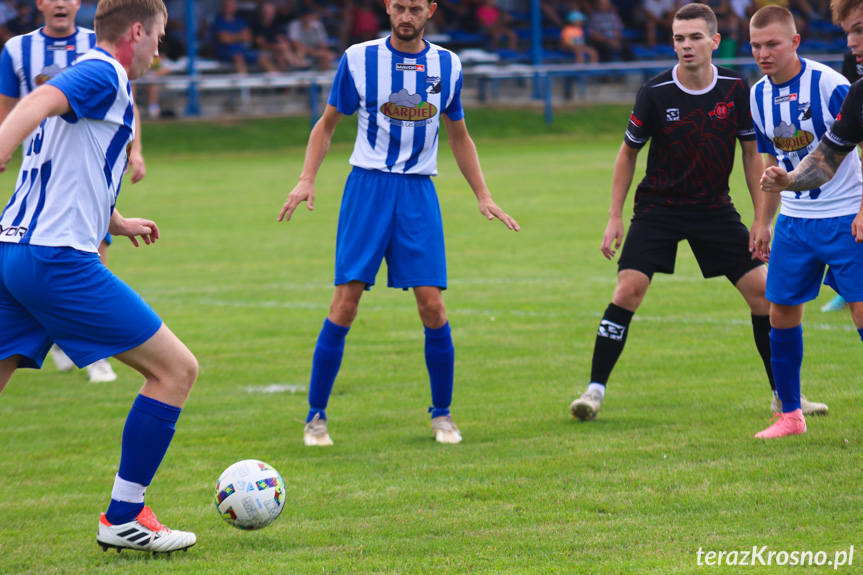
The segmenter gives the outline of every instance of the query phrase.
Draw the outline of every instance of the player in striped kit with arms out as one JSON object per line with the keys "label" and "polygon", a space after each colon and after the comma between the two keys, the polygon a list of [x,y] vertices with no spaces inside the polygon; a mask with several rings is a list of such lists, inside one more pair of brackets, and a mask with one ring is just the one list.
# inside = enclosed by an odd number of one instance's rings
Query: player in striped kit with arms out
{"label": "player in striped kit with arms out", "polygon": [[[75,26],[75,20],[81,0],[37,0],[37,6],[45,22],[44,26],[30,33],[11,38],[4,46],[0,58],[0,124],[4,121],[20,99],[59,74],[74,63],[78,57],[96,46],[96,35],[93,30]],[[129,156],[132,183],[138,182],[145,176],[146,168],[142,153],[140,123],[138,123],[135,138]],[[116,379],[116,375],[107,359],[101,358],[86,367],[91,382],[109,382]],[[50,351],[57,367],[62,371],[70,371],[75,363],[55,344]],[[112,239],[109,233],[99,245],[99,253],[102,263],[107,265],[108,249]],[[136,123],[138,116],[135,108]]]}
{"label": "player in striped kit with arms out", "polygon": [[25,139],[24,157],[15,189],[0,216],[0,356],[0,393],[18,368],[40,368],[53,341],[58,343],[78,365],[86,365],[100,358],[114,356],[142,374],[146,381],[135,399],[124,426],[119,469],[115,477],[109,506],[98,522],[97,542],[102,548],[131,549],[167,553],[187,548],[197,543],[195,534],[164,528],[144,502],[145,493],[170,445],[181,410],[198,375],[197,359],[143,299],[99,262],[97,247],[107,232],[129,237],[137,247],[139,237],[148,245],[160,237],[158,227],[150,220],[123,217],[114,209],[128,160],[127,148],[134,138],[135,124],[130,81],[140,77],[150,67],[164,33],[167,13],[162,0],[100,0],[96,15],[97,46],[78,58],[75,65],[25,96],[0,126],[0,172],[4,171],[13,153]]}
{"label": "player in striped kit with arms out", "polygon": [[344,190],[337,234],[334,297],[314,352],[309,395],[310,408],[304,433],[305,445],[331,445],[325,410],[341,363],[345,339],[357,313],[361,294],[372,286],[383,258],[387,259],[389,287],[413,289],[425,333],[425,356],[431,384],[433,433],[440,443],[460,443],[462,435],[449,414],[454,380],[454,347],[441,291],[448,286],[440,206],[430,177],[437,174],[438,129],[442,117],[456,161],[478,200],[480,212],[489,220],[499,218],[509,229],[518,231],[518,223],[495,204],[484,180],[476,148],[466,129],[460,97],[462,86],[461,65],[456,55],[423,39],[424,26],[438,6],[430,0],[389,0],[386,4],[393,32],[389,37],[351,46],[342,57],[324,114],[312,130],[300,179],[281,209],[278,219],[288,221],[301,201],[313,210],[315,179],[341,115],[358,113],[358,132],[350,163],[353,167]]}

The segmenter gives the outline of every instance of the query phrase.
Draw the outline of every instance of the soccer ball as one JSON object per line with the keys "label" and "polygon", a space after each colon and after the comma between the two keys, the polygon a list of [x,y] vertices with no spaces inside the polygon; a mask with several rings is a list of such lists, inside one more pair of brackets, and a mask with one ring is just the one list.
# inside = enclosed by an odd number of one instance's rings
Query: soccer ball
{"label": "soccer ball", "polygon": [[231,525],[241,530],[252,530],[261,529],[273,523],[284,509],[285,495],[285,487],[283,479],[273,467],[259,460],[249,459],[235,463],[227,468],[219,477],[215,490],[215,503],[220,516]]}

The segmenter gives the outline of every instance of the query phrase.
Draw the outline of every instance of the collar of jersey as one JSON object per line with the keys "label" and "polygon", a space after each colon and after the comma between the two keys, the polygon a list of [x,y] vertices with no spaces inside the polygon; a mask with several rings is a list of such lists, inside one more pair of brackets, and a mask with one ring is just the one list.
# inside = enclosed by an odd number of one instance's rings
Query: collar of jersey
{"label": "collar of jersey", "polygon": [[806,61],[803,57],[799,57],[801,64],[801,69],[799,73],[786,82],[781,84],[777,84],[772,81],[768,75],[768,79],[774,88],[780,89],[791,85],[800,79],[802,75],[806,70]]}
{"label": "collar of jersey", "polygon": [[385,43],[386,47],[395,55],[401,57],[405,59],[409,59],[416,60],[421,58],[426,55],[430,48],[429,42],[424,39],[425,47],[421,52],[415,54],[402,52],[395,49],[391,44],[390,40],[392,36],[388,36]]}
{"label": "collar of jersey", "polygon": [[684,92],[691,95],[701,95],[710,92],[717,84],[719,76],[719,72],[716,66],[711,63],[710,65],[713,72],[713,79],[710,85],[706,88],[702,90],[693,90],[685,87],[679,79],[678,73],[679,63],[672,68],[672,78],[677,87]]}
{"label": "collar of jersey", "polygon": [[117,59],[111,54],[102,48],[97,46],[93,48],[95,49],[93,50],[100,52],[113,60]]}
{"label": "collar of jersey", "polygon": [[38,29],[40,34],[46,41],[55,42],[67,42],[73,39],[78,34],[78,30],[77,26],[72,34],[68,36],[64,37],[51,37],[44,33],[44,26]]}

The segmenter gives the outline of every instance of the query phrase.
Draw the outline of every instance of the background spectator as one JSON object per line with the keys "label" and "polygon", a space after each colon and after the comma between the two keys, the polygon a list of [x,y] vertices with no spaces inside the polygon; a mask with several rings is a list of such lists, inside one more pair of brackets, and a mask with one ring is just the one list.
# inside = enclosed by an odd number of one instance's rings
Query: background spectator
{"label": "background spectator", "polygon": [[656,45],[658,37],[665,44],[671,37],[671,27],[674,14],[678,8],[676,0],[644,0],[643,9],[645,32],[645,40],[648,48],[652,48]]}
{"label": "background spectator", "polygon": [[342,14],[340,42],[343,47],[376,39],[380,30],[382,29],[372,0],[362,0],[355,2],[351,0],[346,0],[342,8]]}
{"label": "background spectator", "polygon": [[598,63],[598,52],[592,47],[587,45],[586,40],[586,32],[584,28],[586,17],[582,12],[574,10],[567,15],[567,24],[561,29],[561,47],[565,51],[574,53],[576,63],[583,63],[586,56],[590,63]]}
{"label": "background spectator", "polygon": [[588,33],[588,44],[598,52],[600,61],[605,62],[616,60],[633,60],[634,56],[631,48],[623,37],[624,27],[619,15],[610,0],[596,0],[595,6],[588,19],[587,27]]}
{"label": "background spectator", "polygon": [[518,36],[511,27],[511,18],[508,13],[497,6],[495,0],[479,0],[475,7],[475,16],[479,29],[480,33],[486,36],[492,50],[498,50],[501,38],[506,38],[508,48],[511,50],[518,50]]}
{"label": "background spectator", "polygon": [[310,65],[319,70],[327,70],[331,68],[336,53],[328,48],[328,39],[326,31],[316,10],[304,6],[301,10],[300,16],[290,23],[288,29],[288,38],[295,53],[306,65]]}
{"label": "background spectator", "polygon": [[289,67],[300,68],[303,64],[291,47],[283,31],[285,27],[280,24],[276,5],[270,2],[265,2],[261,7],[259,16],[254,28],[255,47],[258,51],[261,64],[268,71],[286,71]]}
{"label": "background spectator", "polygon": [[257,53],[249,48],[252,41],[252,33],[248,23],[237,16],[237,0],[222,0],[221,11],[213,23],[214,55],[217,60],[232,63],[235,71],[245,75],[248,71],[247,63],[253,63],[259,59]]}

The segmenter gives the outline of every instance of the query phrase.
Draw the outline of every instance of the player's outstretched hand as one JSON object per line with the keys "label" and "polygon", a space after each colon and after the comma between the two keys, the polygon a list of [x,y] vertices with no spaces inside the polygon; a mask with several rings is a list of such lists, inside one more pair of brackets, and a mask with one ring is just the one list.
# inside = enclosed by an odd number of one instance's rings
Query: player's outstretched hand
{"label": "player's outstretched hand", "polygon": [[159,230],[157,226],[153,221],[141,218],[121,218],[116,221],[112,218],[111,224],[109,227],[109,232],[114,235],[120,235],[128,237],[135,248],[140,246],[137,236],[141,237],[145,244],[149,245],[155,242],[159,237]]}
{"label": "player's outstretched hand", "polygon": [[291,192],[285,202],[278,215],[277,221],[290,221],[294,211],[301,202],[306,201],[308,210],[311,211],[314,209],[314,199],[315,193],[313,184],[308,184],[300,182]]}
{"label": "player's outstretched hand", "polygon": [[791,179],[786,170],[779,166],[771,166],[765,170],[760,180],[761,190],[767,192],[780,192],[787,189],[791,183]]}
{"label": "player's outstretched hand", "polygon": [[481,202],[479,205],[480,212],[489,220],[498,219],[510,230],[519,231],[520,227],[516,221],[502,210],[495,202],[490,200],[485,202]]}
{"label": "player's outstretched hand", "polygon": [[132,184],[134,184],[142,180],[146,175],[146,165],[143,156],[139,153],[132,152],[129,156],[129,161],[126,172],[127,173],[131,172],[131,176],[130,180]]}
{"label": "player's outstretched hand", "polygon": [[605,231],[601,247],[601,251],[606,258],[610,260],[614,257],[621,244],[624,232],[623,224],[621,218],[610,218]]}

